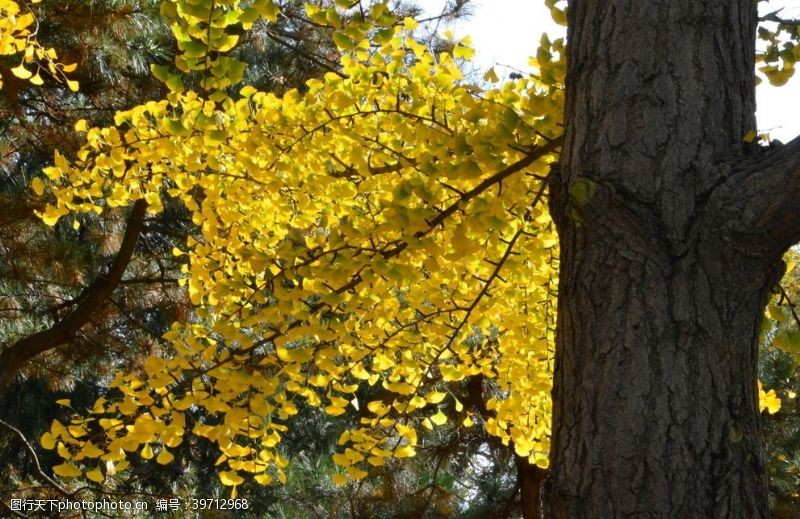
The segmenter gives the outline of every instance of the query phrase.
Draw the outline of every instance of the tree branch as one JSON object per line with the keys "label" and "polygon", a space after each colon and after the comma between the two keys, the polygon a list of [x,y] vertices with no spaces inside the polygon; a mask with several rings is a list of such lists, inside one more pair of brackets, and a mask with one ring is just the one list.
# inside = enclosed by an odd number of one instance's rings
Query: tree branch
{"label": "tree branch", "polygon": [[72,495],[55,481],[46,474],[42,468],[40,461],[35,450],[29,441],[21,431],[12,425],[0,419],[0,425],[19,438],[32,458],[38,475],[48,483],[52,487],[65,497],[70,498]]}
{"label": "tree branch", "polygon": [[99,275],[83,292],[78,298],[80,302],[71,313],[50,328],[25,337],[6,347],[0,353],[0,395],[5,393],[16,374],[29,360],[42,353],[61,346],[71,339],[75,334],[107,300],[119,284],[133,254],[138,236],[143,226],[146,204],[145,200],[138,200],[134,204],[128,219],[126,231],[120,248],[108,273]]}
{"label": "tree branch", "polygon": [[721,223],[722,229],[743,240],[746,246],[753,247],[752,253],[782,253],[800,240],[800,136],[787,144],[744,159],[733,165],[731,172],[725,181],[711,197],[708,208]]}

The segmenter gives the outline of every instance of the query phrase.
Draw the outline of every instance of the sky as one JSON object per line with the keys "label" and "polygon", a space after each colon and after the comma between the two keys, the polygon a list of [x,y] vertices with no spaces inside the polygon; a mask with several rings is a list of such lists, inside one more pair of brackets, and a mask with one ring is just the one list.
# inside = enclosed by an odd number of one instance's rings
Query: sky
{"label": "sky", "polygon": [[[541,0],[472,0],[474,14],[467,20],[461,20],[448,28],[453,30],[456,37],[471,35],[476,52],[475,63],[479,69],[488,69],[494,65],[499,76],[504,77],[503,71],[512,72],[502,66],[508,66],[528,71],[527,57],[534,53],[542,31],[556,37],[563,35],[564,29],[554,24],[547,9]],[[764,80],[757,90],[757,113],[759,132],[768,132],[771,138],[787,142],[800,133],[800,71],[785,86],[778,88],[772,87]],[[783,7],[782,16],[800,17],[800,2],[796,0],[771,0],[768,5],[768,13]],[[417,0],[419,4],[432,13],[441,8],[443,0]]]}

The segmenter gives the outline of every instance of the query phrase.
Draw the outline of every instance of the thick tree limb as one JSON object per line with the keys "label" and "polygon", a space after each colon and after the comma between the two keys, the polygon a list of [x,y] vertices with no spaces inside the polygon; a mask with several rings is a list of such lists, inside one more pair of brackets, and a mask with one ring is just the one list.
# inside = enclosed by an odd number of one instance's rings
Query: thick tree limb
{"label": "thick tree limb", "polygon": [[800,136],[787,144],[767,150],[763,154],[747,158],[734,165],[728,178],[710,200],[709,209],[714,212],[725,230],[735,237],[743,240],[744,244],[753,248],[753,253],[782,253],[800,240]]}
{"label": "thick tree limb", "polygon": [[119,284],[133,254],[138,236],[143,226],[146,204],[144,200],[138,200],[133,206],[122,243],[108,273],[99,275],[83,292],[78,298],[80,302],[70,314],[50,328],[25,337],[6,347],[0,353],[0,395],[4,394],[16,374],[29,360],[42,353],[53,349],[64,344],[72,338],[79,329],[87,323],[92,316],[107,300]]}

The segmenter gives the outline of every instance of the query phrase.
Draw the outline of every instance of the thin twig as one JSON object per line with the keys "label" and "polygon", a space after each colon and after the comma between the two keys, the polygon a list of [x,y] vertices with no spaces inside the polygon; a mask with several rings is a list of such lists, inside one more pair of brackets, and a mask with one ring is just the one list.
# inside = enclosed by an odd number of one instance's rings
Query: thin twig
{"label": "thin twig", "polygon": [[0,425],[17,436],[23,443],[33,460],[38,474],[51,486],[64,496],[70,498],[72,494],[68,492],[44,472],[42,468],[38,457],[35,450],[23,433],[17,428],[1,419],[0,420]]}

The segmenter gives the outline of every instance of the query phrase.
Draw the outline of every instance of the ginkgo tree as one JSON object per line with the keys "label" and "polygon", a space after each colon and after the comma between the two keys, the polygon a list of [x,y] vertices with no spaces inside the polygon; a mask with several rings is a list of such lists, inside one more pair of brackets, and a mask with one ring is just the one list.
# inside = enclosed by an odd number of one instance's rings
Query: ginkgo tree
{"label": "ginkgo tree", "polygon": [[[59,154],[47,173],[57,200],[41,216],[50,225],[70,211],[96,211],[142,199],[152,213],[160,211],[162,196],[180,197],[202,229],[203,241],[187,243],[187,289],[200,317],[196,323],[178,323],[169,334],[175,356],[148,359],[141,374],[120,375],[111,385],[120,390],[120,399],[99,401],[91,417],[65,427],[56,422],[41,443],[58,450],[67,461],[53,470],[64,476],[80,475],[79,463],[96,482],[124,467],[127,451],[168,464],[186,429],[217,442],[227,469],[220,472],[222,483],[236,486],[248,472],[261,482],[282,479],[285,462],[276,448],[300,398],[334,416],[344,413],[359,383],[381,384],[393,399],[361,403],[367,411],[360,428],[345,433],[334,459],[354,479],[390,456],[413,456],[419,427],[442,425],[448,418],[435,407],[448,397],[446,384],[479,374],[498,381],[502,397],[488,401],[487,430],[513,442],[518,453],[546,466],[550,352],[554,314],[556,239],[543,200],[545,176],[559,142],[559,68],[556,61],[546,77],[509,84],[478,97],[464,84],[454,59],[468,57],[472,50],[458,42],[451,54],[434,55],[410,36],[416,22],[408,18],[399,25],[380,2],[370,8],[369,21],[341,23],[333,39],[346,54],[340,71],[309,82],[306,93],[291,92],[280,98],[245,87],[234,100],[224,90],[240,79],[245,66],[222,54],[236,44],[236,36],[224,30],[235,24],[250,25],[253,16],[277,17],[271,3],[245,7],[207,3],[184,11],[184,4],[164,4],[183,55],[175,63],[180,72],[203,71],[205,92],[184,91],[179,75],[162,67],[153,70],[172,90],[170,98],[116,114],[117,127],[96,129],[79,122],[75,130],[87,132],[87,144],[72,164]],[[309,5],[306,13],[317,22],[336,23],[339,9],[318,10]],[[186,425],[184,411],[198,405],[210,413],[207,422]],[[87,440],[94,421],[105,431],[105,440]],[[520,313],[515,292],[530,302]],[[550,63],[549,41],[541,56]],[[475,420],[466,413],[460,418],[468,426]]]}
{"label": "ginkgo tree", "polygon": [[[741,195],[726,181],[738,172],[795,167],[794,145],[773,154],[762,150],[749,135],[756,129],[752,115],[754,48],[734,67],[720,58],[701,54],[709,68],[736,77],[743,85],[741,107],[717,106],[716,83],[697,69],[683,70],[684,55],[637,56],[619,67],[590,67],[598,59],[587,49],[626,46],[588,22],[599,8],[575,4],[569,11],[570,42],[597,39],[597,45],[567,47],[544,36],[532,62],[538,71],[530,77],[500,83],[492,71],[484,77],[488,89],[465,83],[457,64],[471,56],[469,41],[452,41],[451,51],[437,53],[414,39],[415,19],[394,17],[386,2],[338,1],[305,5],[306,20],[331,29],[342,67],[280,96],[240,85],[247,65],[230,56],[242,33],[264,19],[268,24],[282,15],[280,4],[271,0],[165,0],[163,7],[180,50],[173,67],[152,67],[172,93],[116,114],[114,127],[90,128],[83,120],[74,129],[86,135],[84,147],[73,158],[58,154],[32,189],[55,200],[40,215],[49,226],[78,213],[132,205],[135,211],[161,212],[166,197],[182,201],[201,232],[172,252],[184,260],[184,282],[197,314],[165,335],[171,351],[149,358],[138,372],[119,374],[110,385],[116,390],[64,425],[57,420],[41,439],[43,447],[56,450],[65,461],[53,469],[61,477],[83,476],[98,483],[125,469],[133,454],[166,465],[189,433],[212,440],[219,448],[220,481],[234,489],[248,476],[263,484],[286,480],[280,441],[300,403],[342,416],[350,406],[361,412],[360,424],[339,438],[340,450],[332,456],[341,471],[334,481],[358,480],[388,458],[414,456],[420,429],[432,429],[451,420],[441,406],[453,405],[458,419],[467,428],[478,423],[540,468],[555,462],[547,488],[547,509],[554,517],[584,517],[587,509],[597,513],[634,510],[644,501],[663,514],[707,510],[708,501],[758,517],[767,509],[758,477],[736,479],[741,497],[708,480],[709,490],[690,500],[680,479],[687,466],[717,479],[704,454],[692,454],[694,439],[738,468],[758,461],[757,396],[775,408],[775,396],[756,387],[754,366],[727,346],[758,335],[741,333],[762,317],[767,292],[781,277],[774,266],[795,236],[784,228],[758,227],[758,233],[787,231],[745,265],[756,286],[735,285],[718,265],[731,265],[745,232],[730,234],[721,218]],[[451,389],[465,379],[481,377],[496,388],[485,403],[486,414],[474,417]],[[791,75],[795,47],[780,53],[767,51],[762,72],[776,84]],[[719,38],[755,31],[755,6],[741,7],[747,28],[724,26]],[[645,93],[640,101],[625,90],[643,88],[650,67],[657,87],[644,90],[667,108],[652,108]],[[380,386],[383,397],[361,403],[355,395],[361,385]],[[692,43],[703,52],[708,43],[701,32],[673,37],[686,46]],[[614,11],[630,33],[645,38],[645,28],[634,27],[631,13]],[[719,366],[731,374],[697,377],[696,366]],[[555,343],[555,444],[550,446]],[[727,414],[708,418],[710,403],[726,401]],[[648,466],[670,465],[668,486]],[[749,297],[747,320],[729,302]],[[731,18],[724,7],[708,7],[712,20]],[[555,19],[565,21],[564,6],[548,0]],[[673,135],[714,135],[706,140],[687,142]],[[681,175],[698,179],[685,195]],[[609,485],[595,497],[589,481]],[[638,450],[652,438],[656,455]],[[717,162],[727,152],[743,162]],[[685,418],[695,412],[708,428]],[[729,114],[703,121],[697,114]],[[765,40],[781,36],[781,31],[762,33]],[[674,84],[691,84],[684,95]],[[657,64],[674,63],[669,73]]]}

